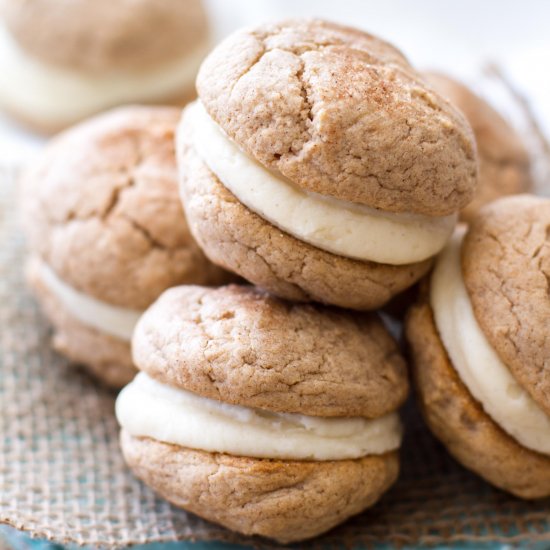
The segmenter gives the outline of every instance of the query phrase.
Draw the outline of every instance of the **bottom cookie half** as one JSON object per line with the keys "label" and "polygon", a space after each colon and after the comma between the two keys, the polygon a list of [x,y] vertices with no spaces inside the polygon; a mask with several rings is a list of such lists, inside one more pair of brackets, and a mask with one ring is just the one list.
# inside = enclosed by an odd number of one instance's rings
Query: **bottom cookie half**
{"label": "bottom cookie half", "polygon": [[241,457],[202,451],[164,443],[148,438],[136,438],[122,430],[121,443],[124,456],[129,466],[139,478],[170,502],[204,518],[246,535],[260,535],[285,543],[308,539],[324,532],[374,504],[395,481],[399,470],[398,453],[394,452],[379,456],[368,456],[360,459],[322,462],[273,460]]}

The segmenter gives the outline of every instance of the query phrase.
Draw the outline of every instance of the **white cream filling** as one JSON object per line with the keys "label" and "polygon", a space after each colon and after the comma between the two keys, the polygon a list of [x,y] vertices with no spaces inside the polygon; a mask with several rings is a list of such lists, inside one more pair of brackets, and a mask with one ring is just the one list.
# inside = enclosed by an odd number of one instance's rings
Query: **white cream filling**
{"label": "white cream filling", "polygon": [[372,420],[361,418],[325,418],[286,413],[277,413],[224,403],[159,383],[144,373],[139,373],[134,380],[119,393],[116,404],[116,416],[121,426],[132,435],[138,437],[149,437],[156,440],[195,449],[248,457],[322,461],[327,460],[353,459],[372,454],[381,454],[397,449],[401,443],[402,429],[398,414],[394,413]]}
{"label": "white cream filling", "polygon": [[40,276],[42,281],[63,305],[71,315],[84,324],[104,333],[129,342],[132,336],[134,328],[142,312],[135,310],[114,306],[96,299],[77,290],[61,280],[53,270],[45,262],[40,262]]}
{"label": "white cream filling", "polygon": [[351,258],[395,265],[400,265],[422,261],[438,253],[444,246],[451,234],[456,222],[456,215],[439,218],[412,214],[394,214],[305,191],[278,177],[244,153],[224,133],[208,114],[201,102],[197,102],[189,108],[187,115],[192,123],[193,142],[199,155],[225,186],[247,207],[271,223],[299,239],[329,252]]}
{"label": "white cream filling", "polygon": [[0,24],[0,103],[9,110],[19,113],[39,123],[57,125],[70,123],[105,109],[121,104],[144,101],[162,100],[172,95],[176,95],[192,85],[201,62],[208,50],[208,44],[204,44],[188,55],[159,67],[140,72],[116,71],[95,75],[45,64],[35,59],[22,50],[4,26]]}
{"label": "white cream filling", "polygon": [[431,303],[437,328],[452,363],[461,379],[475,399],[480,402],[487,414],[504,430],[525,447],[544,454],[550,454],[550,418],[518,383],[487,340],[476,319],[462,276],[460,250],[465,231],[463,227],[456,232],[451,241],[439,257],[431,279]]}

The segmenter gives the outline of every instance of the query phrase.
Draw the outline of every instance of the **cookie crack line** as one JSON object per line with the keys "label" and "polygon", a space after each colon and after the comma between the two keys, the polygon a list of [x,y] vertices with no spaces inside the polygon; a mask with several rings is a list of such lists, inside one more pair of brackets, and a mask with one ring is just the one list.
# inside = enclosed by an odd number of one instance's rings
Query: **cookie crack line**
{"label": "cookie crack line", "polygon": [[[120,201],[122,194],[128,190],[136,187],[137,182],[136,173],[143,164],[147,156],[141,150],[140,138],[134,137],[132,139],[134,154],[133,160],[130,165],[126,164],[121,166],[116,170],[110,171],[114,174],[119,175],[124,175],[124,182],[113,187],[107,201],[107,204],[102,207],[83,215],[78,211],[78,207],[74,207],[69,210],[63,218],[57,219],[48,218],[49,225],[54,226],[60,226],[75,221],[87,221],[93,219],[98,219],[102,221],[106,221],[113,216],[117,214],[116,209]],[[49,209],[44,205],[42,205],[43,212],[48,213]]]}
{"label": "cookie crack line", "polygon": [[[544,259],[544,256],[539,258],[539,257],[543,251],[548,246],[550,250],[550,225],[546,225],[544,231],[544,238],[540,245],[537,247],[531,256],[532,259],[538,259],[538,266],[540,270],[544,272],[540,264],[541,264]],[[531,224],[529,234],[530,234],[535,224]]]}
{"label": "cookie crack line", "polygon": [[119,203],[121,195],[129,189],[135,188],[137,182],[136,173],[142,165],[146,156],[143,152],[141,140],[137,136],[133,136],[131,140],[134,152],[134,162],[130,165],[126,165],[122,166],[120,171],[126,175],[126,179],[125,184],[114,188],[110,198],[110,202],[100,216],[104,220],[108,219],[115,211],[117,206]]}
{"label": "cookie crack line", "polygon": [[164,251],[172,254],[173,250],[154,238],[150,231],[136,220],[126,213],[120,213],[119,215],[124,219],[138,232],[146,239],[152,248],[157,249]]}
{"label": "cookie crack line", "polygon": [[[138,178],[137,174],[147,158],[147,154],[143,150],[142,140],[137,136],[133,136],[131,140],[134,153],[131,163],[120,167],[115,173],[124,175],[124,182],[116,186],[112,189],[106,205],[103,208],[92,211],[85,215],[80,215],[76,208],[71,208],[63,219],[57,220],[50,217],[48,220],[49,225],[55,227],[61,227],[76,222],[86,222],[94,219],[98,219],[105,224],[116,218],[121,218],[128,222],[134,230],[141,234],[147,241],[152,249],[157,249],[171,254],[175,249],[165,245],[153,236],[149,230],[129,213],[117,209],[124,194],[138,186]],[[43,211],[48,213],[48,209],[43,206]]]}
{"label": "cookie crack line", "polygon": [[[126,181],[123,185],[115,187],[112,192],[110,197],[109,202],[104,210],[100,212],[98,217],[104,221],[108,219],[114,212],[120,200],[121,196],[125,191],[134,187],[135,185],[135,179],[129,171],[126,175],[127,177]],[[78,218],[81,219],[87,219],[85,218]]]}
{"label": "cookie crack line", "polygon": [[313,116],[314,103],[310,97],[310,89],[306,79],[303,77],[306,70],[306,63],[302,57],[300,57],[300,67],[295,75],[300,87],[300,93],[306,113],[304,132],[309,135],[309,140],[303,140],[298,151],[292,151],[295,156],[299,156],[308,142],[313,136],[313,128],[314,114]]}
{"label": "cookie crack line", "polygon": [[231,97],[235,88],[244,77],[252,71],[255,66],[259,63],[267,52],[265,48],[260,52],[258,53],[245,70],[240,73],[234,80],[233,84],[232,84],[229,92],[229,96]]}

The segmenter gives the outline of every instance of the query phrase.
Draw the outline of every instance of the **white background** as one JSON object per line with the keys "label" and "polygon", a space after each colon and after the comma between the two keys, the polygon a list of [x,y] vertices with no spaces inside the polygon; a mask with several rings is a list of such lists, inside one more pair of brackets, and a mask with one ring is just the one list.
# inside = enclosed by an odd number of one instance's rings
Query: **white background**
{"label": "white background", "polygon": [[[417,67],[442,69],[462,78],[479,90],[483,67],[490,62],[497,62],[515,84],[529,99],[546,133],[550,135],[550,2],[546,0],[364,0],[206,0],[218,39],[239,26],[294,16],[320,16],[356,26],[383,37],[398,46]],[[0,162],[10,162],[22,160],[42,146],[43,140],[28,134],[0,116]]]}

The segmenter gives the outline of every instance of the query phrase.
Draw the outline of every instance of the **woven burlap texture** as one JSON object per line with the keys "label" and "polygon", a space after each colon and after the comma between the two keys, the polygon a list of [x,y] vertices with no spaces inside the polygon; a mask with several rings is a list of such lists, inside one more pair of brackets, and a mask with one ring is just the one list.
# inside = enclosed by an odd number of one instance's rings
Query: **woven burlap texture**
{"label": "woven burlap texture", "polygon": [[[5,169],[0,172],[0,442],[0,522],[28,531],[33,535],[61,542],[116,547],[130,544],[180,540],[217,540],[269,546],[266,542],[241,537],[169,505],[133,477],[125,467],[118,446],[118,428],[113,413],[114,395],[98,386],[82,372],[54,353],[49,346],[50,329],[26,290],[23,277],[24,244],[18,225],[15,205],[16,183],[15,170]],[[402,452],[402,474],[398,483],[376,507],[306,546],[324,548],[381,543],[421,545],[465,541],[501,541],[510,543],[550,540],[550,501],[526,503],[495,490],[456,464],[426,430],[411,405],[405,410],[407,433]]]}

